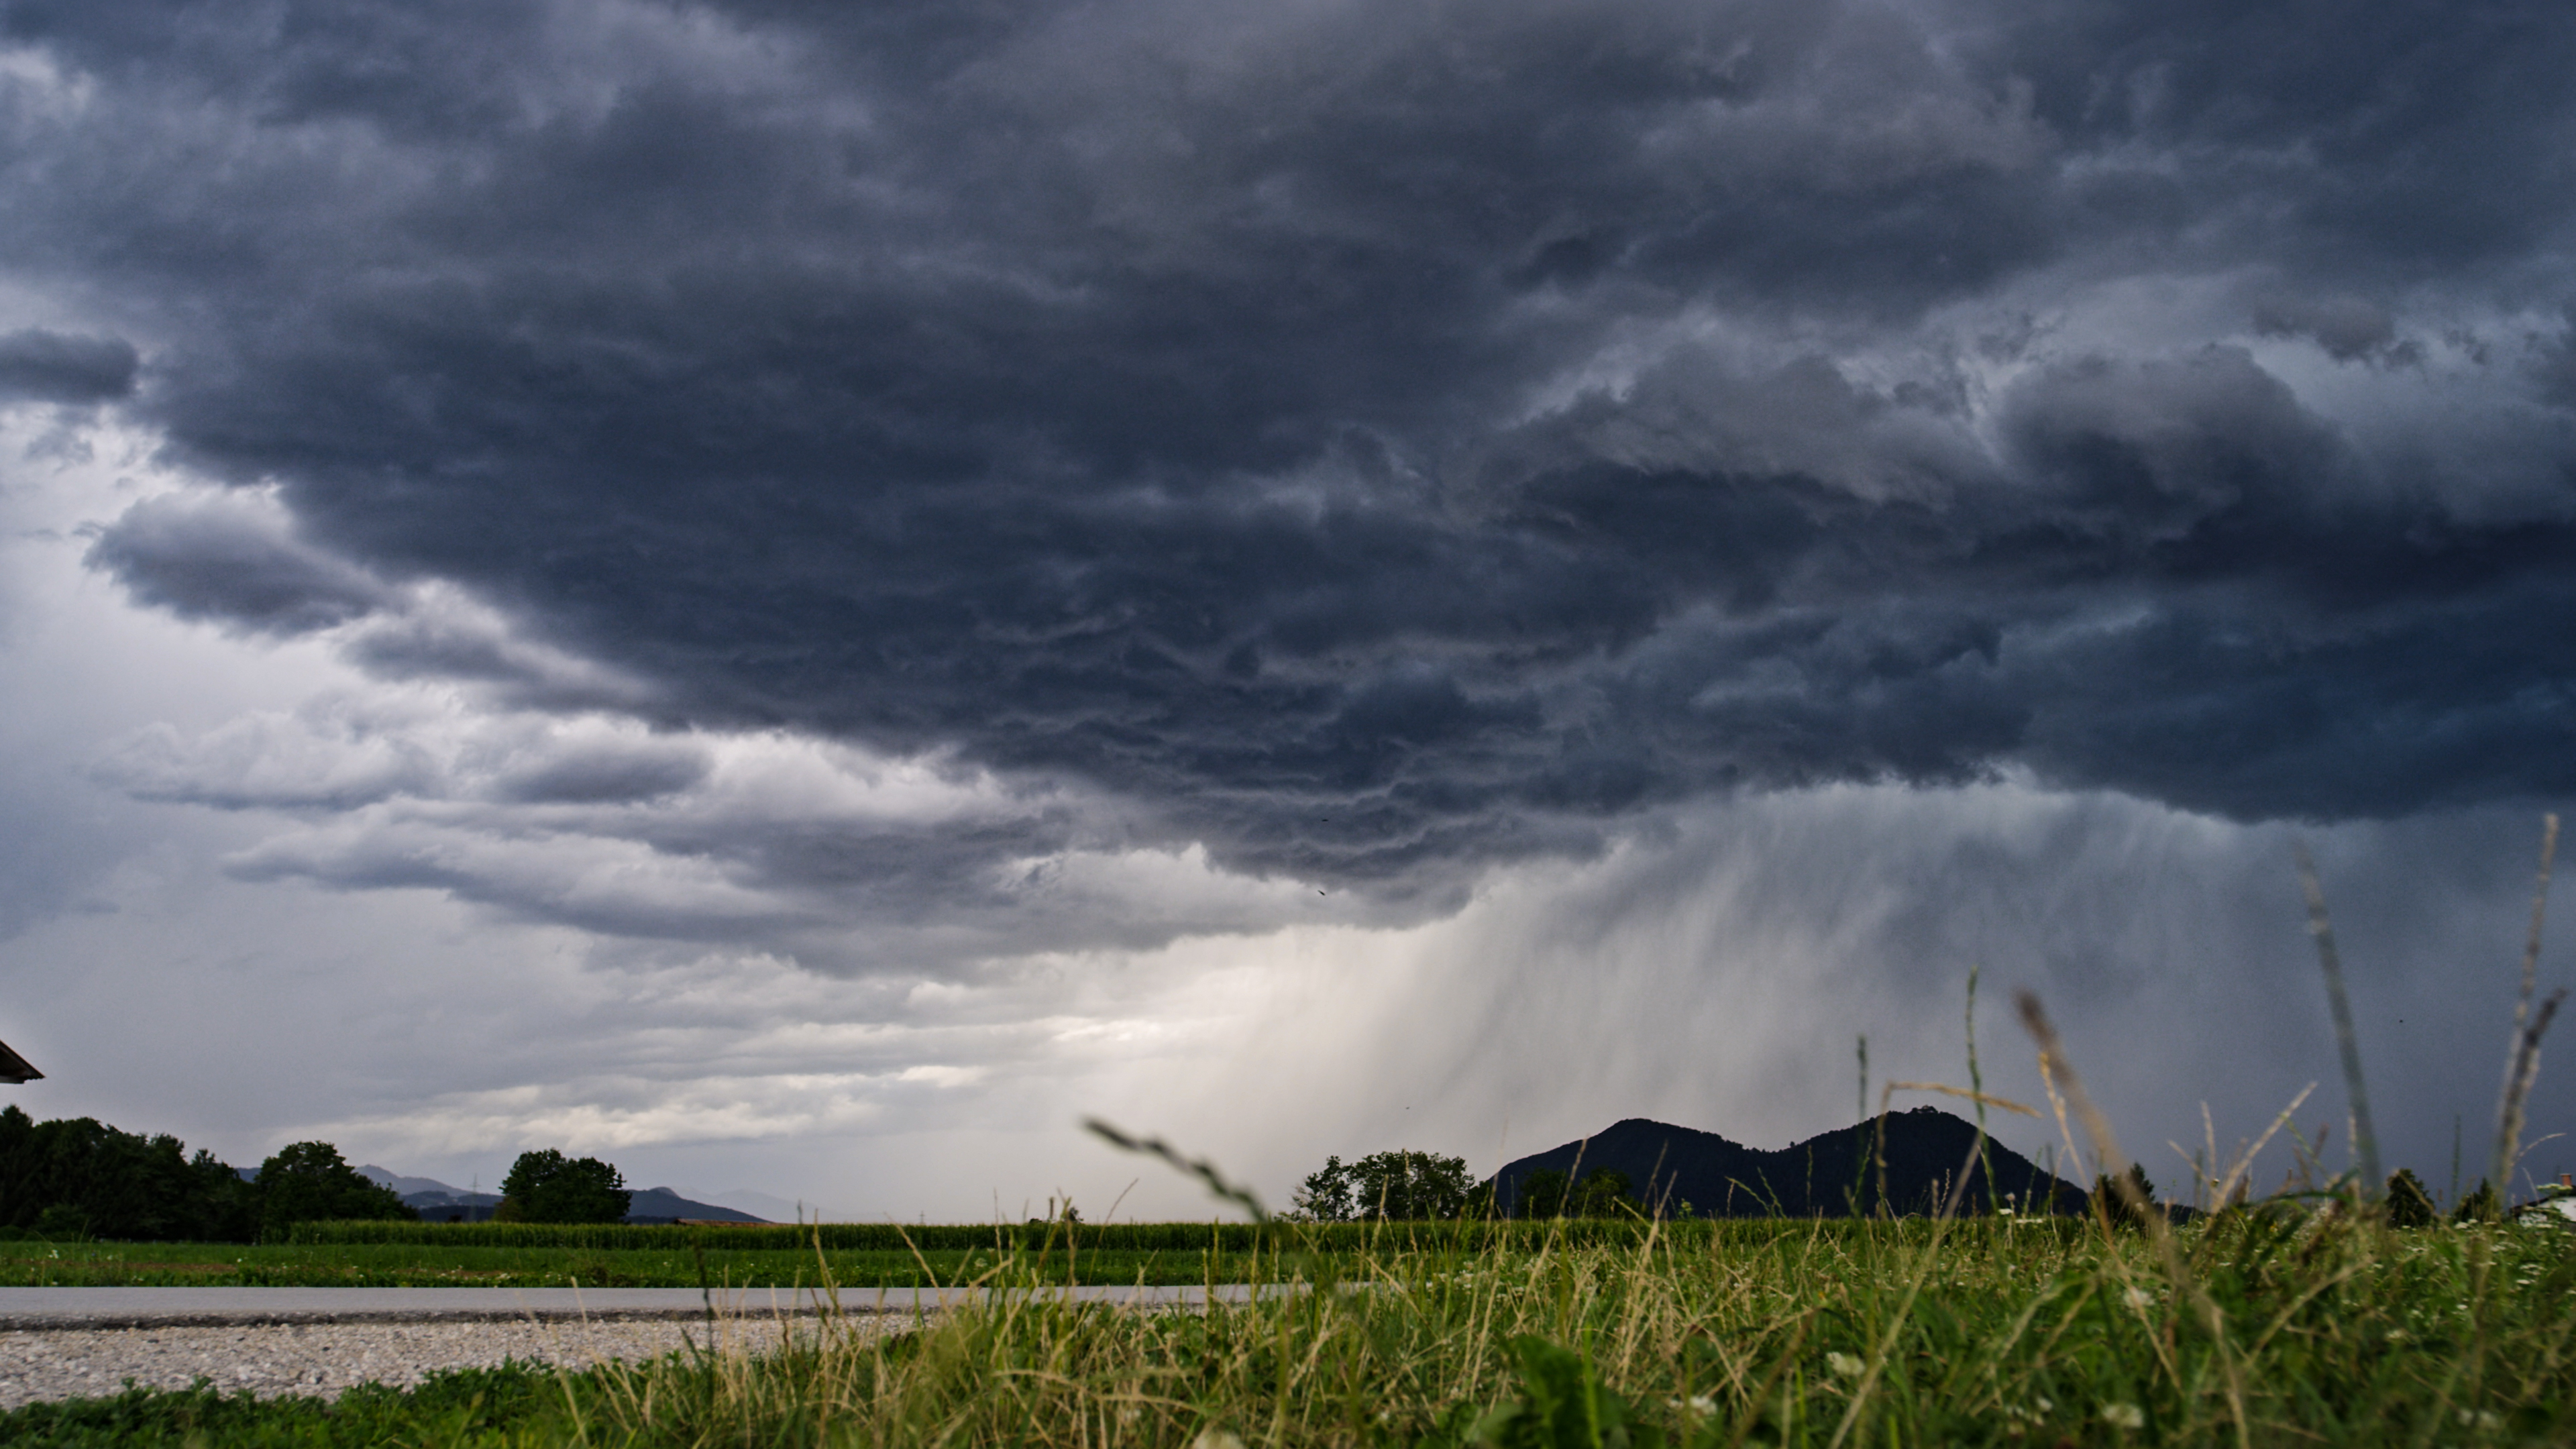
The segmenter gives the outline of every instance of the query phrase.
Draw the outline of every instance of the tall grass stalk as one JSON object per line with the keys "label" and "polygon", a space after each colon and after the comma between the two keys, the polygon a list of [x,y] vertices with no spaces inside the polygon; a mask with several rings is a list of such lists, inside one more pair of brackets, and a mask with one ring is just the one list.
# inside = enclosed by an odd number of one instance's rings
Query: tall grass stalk
{"label": "tall grass stalk", "polygon": [[[2115,1168],[2105,1175],[2124,1204],[2128,1220],[2142,1227],[2156,1251],[2176,1302],[2189,1301],[2209,1339],[2212,1360],[2223,1381],[2237,1444],[2244,1449],[2253,1442],[2242,1370],[2230,1345],[2227,1311],[2207,1292],[2180,1252],[2164,1210],[2151,1202],[2134,1174]],[[2045,1063],[2049,1063],[2095,1143],[2098,1156],[2107,1165],[2124,1160],[2110,1124],[2087,1093],[2037,995],[2026,990],[2016,995],[2020,1014]],[[2114,1234],[2106,1203],[2096,1205],[2104,1210],[2103,1225],[2106,1239]]]}
{"label": "tall grass stalk", "polygon": [[2499,1192],[2510,1191],[2510,1176],[2518,1158],[2524,1106],[2530,1087],[2530,1077],[2537,1072],[2539,1034],[2545,1031],[2550,1008],[2544,1008],[2535,1022],[2535,994],[2547,899],[2559,833],[2559,817],[2552,812],[2544,817],[2544,831],[2521,970],[2499,1101],[2496,1140],[2489,1179]]}
{"label": "tall grass stalk", "polygon": [[2541,1041],[2567,993],[2563,987],[2543,999],[2520,1034],[2508,1064],[2508,1082],[2500,1107],[2500,1127],[2496,1175],[2492,1180],[2500,1193],[2510,1193],[2510,1174],[2519,1162],[2521,1137],[2529,1095],[2539,1070]]}
{"label": "tall grass stalk", "polygon": [[1968,976],[1963,1017],[1967,1064],[1970,1077],[1970,1087],[1976,1110],[1979,1161],[1990,1197],[1994,1191],[1995,1178],[1989,1141],[1983,1078],[1976,1045],[1976,1000],[1982,965],[1973,962]]}
{"label": "tall grass stalk", "polygon": [[2327,906],[2314,862],[2303,844],[2294,844],[2294,853],[2307,905],[2348,1095],[2349,1125],[2358,1176],[2356,1191],[2365,1199],[2377,1196],[2383,1183],[2355,1028]]}

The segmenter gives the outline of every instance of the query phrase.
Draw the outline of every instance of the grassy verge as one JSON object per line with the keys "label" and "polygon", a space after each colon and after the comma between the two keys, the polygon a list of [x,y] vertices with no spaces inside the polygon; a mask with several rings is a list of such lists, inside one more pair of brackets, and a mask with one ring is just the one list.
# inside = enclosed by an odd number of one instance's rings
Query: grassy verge
{"label": "grassy verge", "polygon": [[[1316,1254],[1306,1292],[1261,1305],[1153,1315],[1024,1299],[951,1315],[896,1339],[836,1334],[828,1324],[766,1358],[714,1353],[571,1376],[470,1423],[445,1385],[409,1421],[372,1398],[359,1411],[390,1430],[376,1439],[309,1437],[341,1410],[250,1406],[199,1429],[208,1442],[704,1445],[1348,1445],[1647,1446],[1990,1444],[2561,1444],[2576,1434],[2576,1265],[2559,1230],[2484,1228],[2407,1231],[2287,1211],[2234,1215],[2180,1235],[2171,1259],[2141,1236],[1901,1223],[1704,1238],[1649,1236],[1631,1246],[1547,1244]],[[0,1421],[0,1443],[142,1442],[55,1437],[27,1411]],[[144,1416],[185,1396],[141,1396],[120,1412]],[[992,1281],[1039,1277],[1026,1260],[1001,1263]],[[307,1437],[256,1438],[267,1414]]]}
{"label": "grassy verge", "polygon": [[375,1449],[379,1446],[546,1444],[564,1442],[568,1404],[598,1390],[587,1378],[563,1379],[542,1366],[511,1364],[495,1370],[466,1370],[434,1376],[410,1391],[362,1385],[329,1402],[306,1398],[256,1400],[247,1391],[228,1396],[204,1386],[177,1392],[130,1391],[114,1396],[28,1406],[0,1417],[0,1441],[18,1449],[105,1449],[125,1445],[254,1446],[262,1449]]}

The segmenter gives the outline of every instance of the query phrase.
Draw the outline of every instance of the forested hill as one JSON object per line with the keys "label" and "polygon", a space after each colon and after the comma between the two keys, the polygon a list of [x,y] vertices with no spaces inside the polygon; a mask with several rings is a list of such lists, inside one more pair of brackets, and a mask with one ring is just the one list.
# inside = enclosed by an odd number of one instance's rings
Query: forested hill
{"label": "forested hill", "polygon": [[[1856,1198],[1865,1211],[1879,1202],[1878,1124],[1885,1122],[1885,1204],[1897,1213],[1927,1212],[1958,1181],[1976,1146],[1977,1128],[1953,1114],[1926,1106],[1826,1133],[1777,1151],[1756,1150],[1711,1132],[1629,1118],[1591,1137],[1510,1162],[1494,1178],[1499,1203],[1511,1212],[1529,1175],[1549,1170],[1579,1176],[1604,1167],[1626,1174],[1639,1201],[1675,1215],[1736,1216],[1846,1216]],[[1999,1193],[2013,1202],[2039,1208],[2053,1198],[2057,1212],[2083,1211],[2084,1193],[1991,1139],[1986,1149]],[[1993,1205],[1980,1167],[1970,1164],[1964,1210],[1985,1210]]]}

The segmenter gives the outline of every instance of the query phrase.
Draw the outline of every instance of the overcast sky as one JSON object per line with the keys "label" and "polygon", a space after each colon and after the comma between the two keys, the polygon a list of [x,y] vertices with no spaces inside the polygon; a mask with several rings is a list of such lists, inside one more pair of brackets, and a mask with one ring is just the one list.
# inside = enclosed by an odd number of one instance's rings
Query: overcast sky
{"label": "overcast sky", "polygon": [[[608,1155],[639,1185],[761,1190],[848,1217],[1016,1217],[1068,1192],[1091,1214],[1207,1212],[1189,1185],[1083,1137],[1088,1112],[1212,1156],[1277,1200],[1324,1157],[1405,1145],[1498,1162],[1642,1114],[1773,1147],[1853,1120],[1861,1034],[1876,1078],[1965,1080],[1967,974],[1983,967],[1977,1043],[1995,1090],[2038,1098],[2009,991],[2039,990],[2150,1176],[2186,1177],[2170,1143],[2233,1148],[2315,1080],[2299,1125],[2344,1164],[2347,1111],[2290,850],[2309,843],[2336,911],[2387,1157],[2447,1189],[2456,1121],[2474,1179],[2491,1130],[2543,816],[2576,796],[2576,23],[2564,4],[1488,3],[475,0],[0,0],[0,1036],[50,1074],[11,1101],[181,1136],[243,1162],[312,1135],[401,1172],[491,1183],[526,1146]],[[2576,1128],[2576,1074],[2543,1075],[2535,1135]],[[2569,918],[2540,958],[2544,987],[2576,980]]]}

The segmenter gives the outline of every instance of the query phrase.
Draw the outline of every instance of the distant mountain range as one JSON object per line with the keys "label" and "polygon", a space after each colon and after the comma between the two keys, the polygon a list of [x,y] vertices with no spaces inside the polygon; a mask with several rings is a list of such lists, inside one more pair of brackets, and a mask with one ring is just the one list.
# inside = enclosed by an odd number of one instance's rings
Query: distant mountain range
{"label": "distant mountain range", "polygon": [[[1884,1202],[1893,1213],[1926,1213],[1966,1178],[1962,1211],[1989,1211],[1995,1204],[1976,1151],[1976,1126],[1950,1113],[1926,1106],[1829,1132],[1774,1152],[1747,1147],[1717,1134],[1640,1119],[1622,1120],[1599,1134],[1510,1162],[1495,1175],[1498,1201],[1508,1212],[1532,1173],[1549,1169],[1578,1176],[1604,1166],[1627,1174],[1638,1199],[1669,1214],[1703,1216],[1845,1216],[1856,1200],[1865,1212],[1880,1201],[1880,1122],[1884,1122]],[[1985,1154],[2005,1203],[2037,1211],[2084,1211],[2086,1193],[1989,1138]]]}
{"label": "distant mountain range", "polygon": [[[489,1220],[502,1199],[498,1194],[457,1189],[432,1179],[403,1176],[369,1163],[356,1169],[364,1177],[395,1192],[427,1221],[481,1222]],[[667,1223],[681,1220],[754,1224],[772,1221],[731,1207],[688,1199],[666,1186],[633,1191],[625,1221],[638,1224]],[[764,1195],[744,1193],[727,1195],[770,1202]]]}

